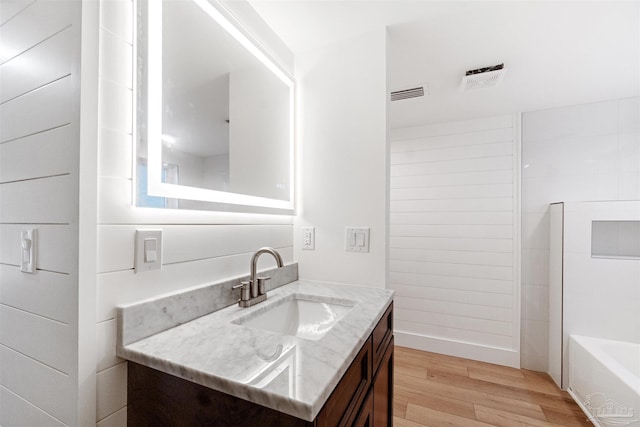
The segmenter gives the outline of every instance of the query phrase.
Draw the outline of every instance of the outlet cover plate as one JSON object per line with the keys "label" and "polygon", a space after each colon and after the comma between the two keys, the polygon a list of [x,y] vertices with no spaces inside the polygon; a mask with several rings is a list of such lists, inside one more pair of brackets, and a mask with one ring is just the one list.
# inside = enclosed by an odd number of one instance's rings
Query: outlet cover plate
{"label": "outlet cover plate", "polygon": [[302,250],[315,250],[315,227],[301,227],[302,235]]}

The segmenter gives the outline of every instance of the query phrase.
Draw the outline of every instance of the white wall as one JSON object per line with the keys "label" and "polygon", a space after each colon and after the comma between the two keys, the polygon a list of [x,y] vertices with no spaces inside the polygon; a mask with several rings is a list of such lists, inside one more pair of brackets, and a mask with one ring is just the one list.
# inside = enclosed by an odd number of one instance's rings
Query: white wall
{"label": "white wall", "polygon": [[593,258],[591,252],[592,245],[591,236],[592,221],[640,221],[640,201],[631,201],[572,203],[565,203],[564,214],[564,254],[563,312],[563,380],[566,387],[569,383],[569,335],[574,334],[636,343],[640,343],[640,315],[637,310],[640,305],[640,259]]}
{"label": "white wall", "polygon": [[[298,84],[298,106],[297,173],[298,177],[297,212],[295,223],[295,258],[300,264],[300,278],[378,287],[384,287],[386,282],[385,242],[386,238],[387,187],[386,54],[387,35],[384,27],[373,32],[320,49],[307,52],[296,57],[296,76]],[[345,226],[370,227],[370,253],[345,252]],[[301,250],[300,226],[315,226],[315,251]]]}
{"label": "white wall", "polygon": [[567,202],[617,200],[640,200],[640,97],[616,100],[524,113],[522,121],[523,168],[522,173],[522,209],[523,213],[522,232],[522,306],[522,364],[524,368],[547,371],[549,313],[548,309],[549,289],[549,203],[560,201]]}
{"label": "white wall", "polygon": [[[95,329],[97,342],[97,426],[126,426],[126,363],[115,356],[116,323],[115,318],[115,306],[168,292],[247,273],[251,254],[261,246],[272,246],[278,249],[286,262],[292,261],[292,218],[288,216],[253,215],[138,208],[132,206],[132,153],[133,149],[132,78],[134,71],[132,67],[132,2],[128,0],[101,1],[100,58],[100,122],[99,155],[97,309]],[[134,236],[136,228],[163,228],[163,266],[161,271],[134,274],[133,266]],[[271,260],[263,258],[263,267],[273,265]]]}
{"label": "white wall", "polygon": [[[2,45],[0,56],[0,424],[6,427],[22,425],[55,426],[78,425],[91,408],[81,408],[79,389],[91,396],[91,385],[83,385],[85,372],[80,367],[86,359],[78,353],[83,328],[80,324],[86,312],[80,306],[83,295],[79,288],[79,208],[80,95],[81,7],[80,2],[4,1],[0,5],[0,38]],[[29,274],[20,272],[20,230],[38,228],[37,273]]]}
{"label": "white wall", "polygon": [[517,367],[520,361],[519,348],[520,315],[519,294],[519,127],[518,116],[512,115],[397,129],[391,132],[390,183],[390,287],[395,290],[395,326],[397,344],[478,360]]}

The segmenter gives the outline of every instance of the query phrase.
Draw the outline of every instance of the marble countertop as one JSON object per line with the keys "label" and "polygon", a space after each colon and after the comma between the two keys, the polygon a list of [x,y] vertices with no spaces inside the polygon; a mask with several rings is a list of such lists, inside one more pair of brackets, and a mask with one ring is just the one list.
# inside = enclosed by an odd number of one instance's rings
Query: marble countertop
{"label": "marble countertop", "polygon": [[[393,291],[388,290],[299,280],[270,291],[267,300],[253,307],[243,308],[234,305],[129,344],[117,346],[117,355],[126,359],[193,382],[288,414],[309,421],[315,418],[392,300]],[[347,302],[354,305],[320,340],[312,340],[270,332],[232,323],[259,314],[293,294],[308,300],[319,299],[340,304]]]}

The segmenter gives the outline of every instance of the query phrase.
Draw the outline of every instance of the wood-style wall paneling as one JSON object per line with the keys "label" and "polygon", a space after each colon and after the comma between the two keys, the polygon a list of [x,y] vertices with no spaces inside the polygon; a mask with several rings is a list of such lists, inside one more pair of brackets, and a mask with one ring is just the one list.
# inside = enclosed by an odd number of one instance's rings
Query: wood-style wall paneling
{"label": "wood-style wall paneling", "polygon": [[[0,143],[26,136],[71,123],[71,105],[72,83],[71,76],[67,76],[5,103],[0,105]],[[30,120],[24,120],[27,116]]]}
{"label": "wood-style wall paneling", "polygon": [[2,325],[0,332],[0,342],[5,345],[23,354],[27,354],[33,359],[48,366],[52,367],[66,374],[70,374],[73,367],[75,346],[73,345],[74,337],[73,328],[69,325],[21,310],[6,306],[0,304],[0,321]]}
{"label": "wood-style wall paneling", "polygon": [[29,224],[69,224],[77,210],[77,191],[72,186],[77,177],[73,177],[69,175],[62,175],[53,177],[0,184],[0,203],[3,208],[0,212],[0,223]]}
{"label": "wood-style wall paneling", "polygon": [[[0,383],[3,387],[39,408],[51,416],[66,424],[71,424],[74,417],[74,406],[69,403],[69,397],[74,395],[74,385],[72,379],[62,372],[45,365],[27,356],[0,344],[0,358],[3,362],[0,366]],[[28,425],[27,420],[20,420],[24,422]],[[6,423],[3,418],[3,426]]]}
{"label": "wood-style wall paneling", "polygon": [[17,425],[48,427],[66,427],[66,424],[63,423],[32,404],[23,398],[4,387],[0,385],[0,411],[2,414],[3,423],[8,426]]}
{"label": "wood-style wall paneling", "polygon": [[[72,1],[19,1],[1,2],[0,38],[3,46],[0,56],[0,357],[0,426],[25,425],[50,426],[75,425],[77,418],[78,316],[78,188],[79,110],[78,106],[79,76],[72,74],[79,70],[80,22],[81,3]],[[20,273],[21,244],[20,231],[37,228],[37,270],[35,274]]]}
{"label": "wood-style wall paneling", "polygon": [[[72,278],[68,274],[54,273],[46,271],[40,271],[33,275],[27,275],[21,272],[18,266],[0,264],[0,277],[2,277],[2,291],[0,295],[0,304],[37,314],[50,319],[65,323],[71,323],[74,318],[75,300],[74,296],[75,288]],[[53,305],[52,301],[57,301]]]}
{"label": "wood-style wall paneling", "polygon": [[61,156],[60,153],[67,153],[71,151],[76,143],[73,138],[73,130],[71,126],[67,125],[0,144],[0,183],[66,174],[72,169],[72,156]]}
{"label": "wood-style wall paneling", "polygon": [[127,363],[120,363],[97,374],[96,382],[97,390],[97,420],[101,420],[125,407],[127,402]]}
{"label": "wood-style wall paneling", "polygon": [[32,224],[0,224],[0,263],[19,267],[21,260],[21,249],[20,238],[21,230],[32,228],[37,228],[37,242],[36,253],[38,270],[67,274],[72,273],[76,262],[74,251],[76,243],[71,232],[73,227],[69,225],[55,225],[30,223]]}
{"label": "wood-style wall paneling", "polygon": [[[73,1],[34,1],[0,27],[0,39],[7,48],[0,51],[0,64],[4,64],[31,48],[45,41],[50,37],[72,24],[75,5]],[[45,68],[50,64],[43,64]]]}
{"label": "wood-style wall paneling", "polygon": [[[184,225],[163,225],[163,264],[168,264],[254,252],[258,248],[264,246],[272,246],[278,248],[290,247],[293,245],[290,225],[229,225],[224,227],[215,225],[202,225],[197,227]],[[99,228],[99,238],[101,242],[98,255],[98,273],[126,270],[134,268],[134,249],[133,245],[136,229],[141,226],[126,226],[104,225]]]}
{"label": "wood-style wall paneling", "polygon": [[502,348],[508,357],[497,357],[495,361],[517,364],[519,343],[515,332],[519,319],[519,308],[513,303],[517,291],[517,217],[518,213],[517,166],[519,146],[514,134],[514,116],[498,117],[393,130],[391,135],[390,158],[390,286],[396,290],[396,327],[399,343],[425,349],[435,341],[458,341],[438,350],[465,357],[472,357],[478,346]]}
{"label": "wood-style wall paneling", "polygon": [[0,67],[0,79],[3,83],[0,87],[0,103],[2,103],[71,74],[72,36],[71,26],[63,30],[18,56]]}

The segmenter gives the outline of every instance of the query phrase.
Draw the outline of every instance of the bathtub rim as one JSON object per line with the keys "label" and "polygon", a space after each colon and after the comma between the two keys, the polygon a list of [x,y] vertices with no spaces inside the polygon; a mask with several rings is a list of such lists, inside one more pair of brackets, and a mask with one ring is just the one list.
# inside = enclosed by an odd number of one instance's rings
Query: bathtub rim
{"label": "bathtub rim", "polygon": [[[634,345],[640,347],[640,344],[623,341],[592,337],[580,335],[570,334],[569,340],[574,342],[588,353],[592,354],[594,358],[612,372],[615,377],[622,382],[633,391],[637,390],[638,383],[634,384],[633,379],[635,378],[637,382],[640,382],[640,378],[629,369],[623,365],[617,360],[610,356],[598,346],[598,342],[617,343],[621,343]],[[590,343],[596,345],[589,346]],[[640,392],[637,392],[638,396],[640,396]]]}

